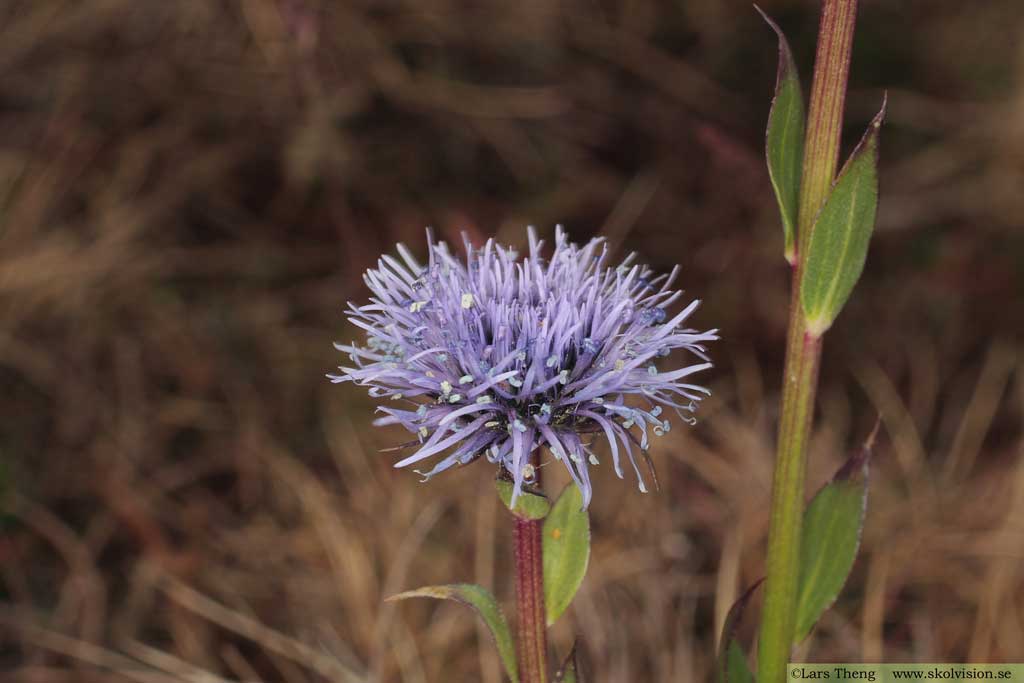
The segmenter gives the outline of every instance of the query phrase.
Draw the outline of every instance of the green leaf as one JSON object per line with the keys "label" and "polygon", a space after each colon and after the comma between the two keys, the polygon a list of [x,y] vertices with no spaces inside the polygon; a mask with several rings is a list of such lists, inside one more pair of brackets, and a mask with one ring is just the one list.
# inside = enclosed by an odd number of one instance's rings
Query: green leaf
{"label": "green leaf", "polygon": [[849,459],[829,482],[813,498],[805,511],[802,530],[799,586],[794,643],[798,643],[806,637],[825,610],[833,604],[846,581],[851,570],[858,551],[866,510],[868,469],[871,451],[877,429],[877,425],[860,451]]}
{"label": "green leaf", "polygon": [[785,258],[791,265],[796,263],[796,230],[805,134],[805,117],[803,97],[798,72],[787,41],[781,29],[755,4],[756,9],[779,37],[779,57],[775,90],[768,119],[766,138],[766,155],[770,179],[778,202],[784,231]]}
{"label": "green leaf", "polygon": [[716,663],[716,678],[718,683],[753,683],[754,677],[750,670],[745,656],[735,637],[744,609],[756,590],[764,580],[760,579],[748,588],[736,601],[732,606],[726,616],[723,626]]}
{"label": "green leaf", "polygon": [[555,677],[555,683],[583,683],[583,678],[579,672],[578,653],[578,642],[573,644],[573,648]]}
{"label": "green leaf", "polygon": [[507,620],[492,594],[481,586],[470,584],[451,584],[436,586],[428,586],[405,592],[389,597],[386,601],[395,601],[418,597],[423,597],[456,601],[470,606],[481,616],[491,632],[498,649],[500,658],[512,683],[518,683],[518,672],[515,649]]}
{"label": "green leaf", "polygon": [[542,493],[523,490],[517,499],[514,508],[511,503],[513,488],[513,483],[503,479],[496,479],[496,488],[499,496],[505,505],[512,513],[520,518],[534,520],[544,519],[549,513],[552,505]]}
{"label": "green leaf", "polygon": [[754,676],[750,669],[745,655],[737,642],[731,641],[727,652],[727,656],[725,677],[722,683],[754,683]]}
{"label": "green leaf", "polygon": [[550,627],[568,607],[582,582],[589,561],[590,549],[590,534],[589,515],[583,508],[582,496],[576,484],[568,484],[555,503],[543,526],[543,569],[547,623]]}
{"label": "green leaf", "polygon": [[844,166],[816,218],[808,247],[801,284],[801,300],[808,332],[819,337],[830,327],[849,297],[862,272],[875,219],[878,197],[877,167],[879,130],[887,107],[883,100],[882,108],[872,121],[862,139]]}

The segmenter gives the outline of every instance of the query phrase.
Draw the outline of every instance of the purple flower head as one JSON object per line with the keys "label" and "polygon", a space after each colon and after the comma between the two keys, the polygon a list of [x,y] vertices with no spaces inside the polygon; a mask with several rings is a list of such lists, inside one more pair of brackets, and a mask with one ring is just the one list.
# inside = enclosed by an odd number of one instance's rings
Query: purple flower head
{"label": "purple flower head", "polygon": [[[375,425],[399,424],[417,437],[414,452],[394,465],[403,467],[445,454],[422,476],[429,478],[457,464],[466,464],[482,456],[504,468],[514,481],[514,497],[536,477],[534,451],[544,448],[565,466],[589,505],[592,495],[589,468],[600,464],[593,447],[600,439],[608,442],[613,467],[621,479],[624,458],[632,466],[642,491],[647,491],[633,449],[647,450],[650,435],[660,436],[671,430],[666,407],[692,425],[696,404],[709,390],[687,382],[690,376],[711,366],[702,343],[717,339],[716,330],[700,332],[682,326],[700,302],[694,301],[675,314],[669,313],[683,294],[670,288],[679,270],[656,277],[646,266],[632,265],[632,255],[617,267],[608,265],[608,248],[600,237],[582,247],[568,242],[560,226],[556,231],[554,254],[546,260],[532,228],[529,233],[529,256],[520,260],[516,251],[489,240],[480,250],[467,243],[465,260],[456,258],[444,242],[430,245],[429,264],[423,268],[403,245],[397,245],[403,262],[386,255],[364,277],[374,296],[368,306],[349,305],[350,321],[367,332],[366,346],[336,344],[353,362],[330,380],[368,386],[371,397],[389,399]],[[659,369],[658,362],[679,348],[700,361],[682,367]]]}

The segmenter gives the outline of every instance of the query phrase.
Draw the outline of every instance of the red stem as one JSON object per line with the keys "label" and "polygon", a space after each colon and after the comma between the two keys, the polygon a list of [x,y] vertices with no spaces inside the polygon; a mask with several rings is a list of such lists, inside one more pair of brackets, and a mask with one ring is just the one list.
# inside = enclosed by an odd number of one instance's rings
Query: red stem
{"label": "red stem", "polygon": [[839,156],[841,131],[858,0],[824,0],[810,96],[803,165],[803,174],[798,217],[799,253],[805,254],[816,214],[827,197],[835,177]]}
{"label": "red stem", "polygon": [[544,599],[542,541],[543,526],[541,520],[531,520],[515,517],[514,544],[518,625],[518,656],[520,683],[548,683],[547,667],[546,618]]}

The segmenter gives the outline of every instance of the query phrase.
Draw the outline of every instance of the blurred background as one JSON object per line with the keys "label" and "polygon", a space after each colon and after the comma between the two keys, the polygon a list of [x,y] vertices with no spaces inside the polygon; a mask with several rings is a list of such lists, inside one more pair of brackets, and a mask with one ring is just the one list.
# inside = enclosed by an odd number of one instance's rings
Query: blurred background
{"label": "blurred background", "polygon": [[[763,131],[775,76],[776,40],[747,1],[473,2],[454,0],[3,0],[0,9],[0,667],[4,681],[499,682],[499,664],[488,638],[465,608],[432,602],[383,603],[387,595],[428,583],[475,580],[510,598],[510,528],[481,463],[422,484],[379,449],[405,439],[397,430],[370,428],[373,405],[361,390],[324,379],[342,359],[330,343],[358,336],[342,317],[344,302],[368,297],[360,273],[401,240],[423,255],[426,225],[448,240],[524,242],[527,223],[549,235],[562,222],[578,242],[599,233],[659,268],[682,265],[681,287],[704,301],[694,325],[722,330],[697,428],[674,430],[653,452],[662,491],[645,495],[603,471],[596,480],[592,566],[574,606],[553,631],[554,648],[563,655],[578,633],[593,681],[708,681],[717,629],[738,592],[761,576],[788,296],[781,230],[763,159]],[[820,661],[1024,661],[1024,305],[1024,12],[1019,0],[864,0],[856,33],[844,152],[853,145],[888,89],[890,110],[882,135],[880,220],[861,284],[827,339],[808,490],[821,485],[882,417],[863,547],[847,589],[798,655]],[[808,87],[820,6],[811,0],[763,0],[788,34]],[[749,644],[756,618],[741,630]]]}

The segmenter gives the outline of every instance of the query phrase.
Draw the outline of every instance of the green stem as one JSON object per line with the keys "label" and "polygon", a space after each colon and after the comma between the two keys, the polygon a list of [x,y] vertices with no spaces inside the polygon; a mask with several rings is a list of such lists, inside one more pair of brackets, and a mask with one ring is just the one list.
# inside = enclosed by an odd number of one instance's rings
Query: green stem
{"label": "green stem", "polygon": [[827,198],[835,178],[839,156],[841,131],[858,0],[825,0],[820,24],[817,51],[809,105],[798,216],[800,252],[805,252],[817,213]]}
{"label": "green stem", "polygon": [[812,424],[822,340],[806,332],[800,297],[802,261],[813,228],[815,217],[828,195],[837,169],[843,112],[857,6],[857,0],[824,0],[809,107],[798,217],[798,251],[793,270],[787,349],[783,381],[782,403],[772,495],[765,592],[759,641],[759,683],[783,683],[793,643],[797,602],[801,532],[805,493],[806,450]]}
{"label": "green stem", "polygon": [[518,628],[518,666],[521,683],[548,683],[546,632],[546,615],[544,601],[542,546],[543,521],[515,517],[514,542]]}
{"label": "green stem", "polygon": [[802,333],[802,314],[797,327],[801,335],[786,364],[777,458],[773,485],[765,593],[759,644],[759,682],[764,683],[783,683],[794,635],[799,572],[800,546],[805,484],[806,449],[812,423],[821,345],[821,339]]}

